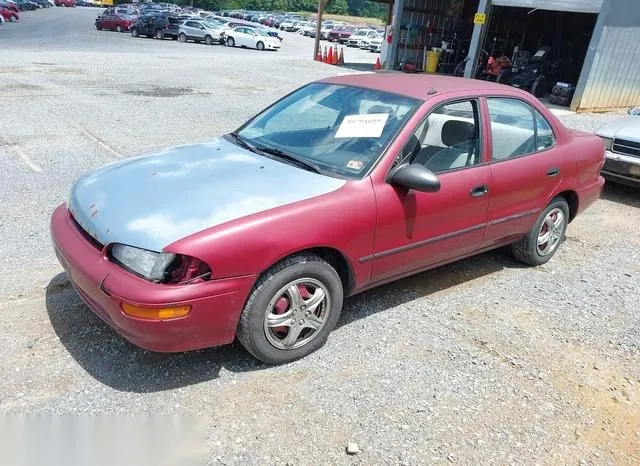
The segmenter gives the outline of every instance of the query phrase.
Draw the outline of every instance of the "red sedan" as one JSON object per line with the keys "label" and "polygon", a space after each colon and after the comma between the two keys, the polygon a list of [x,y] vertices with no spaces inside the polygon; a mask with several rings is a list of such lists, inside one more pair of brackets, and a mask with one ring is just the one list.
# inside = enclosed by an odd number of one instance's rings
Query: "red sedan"
{"label": "red sedan", "polygon": [[54,2],[56,6],[67,7],[76,7],[76,0],[55,0],[55,2]]}
{"label": "red sedan", "polygon": [[0,16],[2,16],[5,21],[14,22],[20,19],[19,13],[19,9],[13,5],[8,4],[4,5],[0,5]]}
{"label": "red sedan", "polygon": [[118,14],[114,12],[116,11],[112,11],[104,14],[95,19],[95,25],[98,30],[106,29],[110,30],[114,30],[118,32],[129,31],[132,24],[135,20],[135,18],[131,16],[123,14]]}
{"label": "red sedan", "polygon": [[181,146],[111,164],[84,176],[74,184],[67,203],[59,206],[52,215],[51,230],[56,252],[77,292],[94,312],[130,342],[153,351],[176,352],[231,343],[236,336],[251,354],[267,363],[284,363],[307,355],[322,346],[338,320],[345,297],[394,280],[508,244],[517,259],[534,267],[549,261],[562,243],[568,223],[599,198],[603,184],[604,145],[596,136],[566,129],[540,102],[526,92],[493,83],[455,78],[389,73],[338,76],[306,85],[263,111],[235,131],[209,143]]}

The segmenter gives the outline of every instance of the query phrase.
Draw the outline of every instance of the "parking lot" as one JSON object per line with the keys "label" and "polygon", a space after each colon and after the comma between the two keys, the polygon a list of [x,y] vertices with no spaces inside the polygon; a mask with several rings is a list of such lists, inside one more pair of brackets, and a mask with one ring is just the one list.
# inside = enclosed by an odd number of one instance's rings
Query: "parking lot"
{"label": "parking lot", "polygon": [[[111,161],[171,145],[203,141],[233,129],[275,99],[311,80],[372,66],[376,54],[345,48],[346,69],[312,61],[313,39],[285,32],[281,51],[271,52],[132,37],[127,33],[97,31],[92,24],[99,8],[53,8],[21,14],[21,22],[0,25],[0,76],[4,89],[0,114],[0,307],[1,313],[0,412],[63,414],[179,414],[200,416],[207,428],[207,460],[227,464],[638,464],[640,454],[640,191],[608,184],[601,200],[570,224],[565,242],[550,263],[538,268],[522,268],[506,251],[498,250],[409,278],[348,299],[338,326],[323,349],[296,363],[274,368],[257,363],[239,345],[175,355],[159,355],[137,349],[120,338],[88,310],[66,280],[52,250],[48,230],[49,216],[80,174]],[[574,115],[564,111],[561,118],[570,126],[591,131],[614,115]],[[352,457],[344,452],[348,442],[357,442],[360,452]]]}

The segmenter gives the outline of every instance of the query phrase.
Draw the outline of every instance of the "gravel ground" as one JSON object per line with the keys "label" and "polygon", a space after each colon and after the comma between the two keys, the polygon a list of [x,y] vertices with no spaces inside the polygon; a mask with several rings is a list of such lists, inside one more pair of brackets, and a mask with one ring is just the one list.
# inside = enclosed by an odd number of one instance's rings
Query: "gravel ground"
{"label": "gravel ground", "polygon": [[[204,140],[233,128],[266,104],[304,82],[345,71],[310,61],[312,41],[287,34],[282,52],[268,53],[141,39],[91,29],[96,10],[59,8],[24,14],[23,22],[0,26],[0,74],[7,90],[0,115],[0,273],[1,317],[0,412],[51,414],[163,414],[197,415],[205,425],[207,461],[226,464],[640,464],[640,289],[640,192],[629,188],[607,185],[602,199],[570,225],[566,241],[550,264],[537,268],[521,267],[502,249],[394,283],[349,299],[338,326],[323,349],[301,361],[281,367],[268,367],[255,362],[238,345],[177,355],[157,355],[134,348],[112,332],[84,306],[67,282],[51,251],[47,217],[79,174],[111,160],[167,145]],[[588,130],[615,116],[561,114],[567,125]],[[358,454],[347,455],[347,443],[357,443]]]}

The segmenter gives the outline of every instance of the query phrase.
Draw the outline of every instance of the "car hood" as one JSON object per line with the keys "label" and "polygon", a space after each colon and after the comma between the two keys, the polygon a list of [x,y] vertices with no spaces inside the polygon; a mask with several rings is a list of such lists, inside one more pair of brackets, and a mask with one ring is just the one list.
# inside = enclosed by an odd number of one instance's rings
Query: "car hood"
{"label": "car hood", "polygon": [[628,139],[635,141],[640,141],[640,116],[630,116],[624,118],[618,119],[606,124],[598,129],[595,133],[599,136],[611,139],[617,138]]}
{"label": "car hood", "polygon": [[221,137],[211,143],[174,147],[152,154],[128,159],[107,165],[79,179],[72,188],[69,196],[68,207],[76,220],[100,244],[120,243],[156,251],[160,251],[175,241],[208,228],[246,216],[331,192],[343,186],[346,181],[307,171],[297,167],[250,152]]}

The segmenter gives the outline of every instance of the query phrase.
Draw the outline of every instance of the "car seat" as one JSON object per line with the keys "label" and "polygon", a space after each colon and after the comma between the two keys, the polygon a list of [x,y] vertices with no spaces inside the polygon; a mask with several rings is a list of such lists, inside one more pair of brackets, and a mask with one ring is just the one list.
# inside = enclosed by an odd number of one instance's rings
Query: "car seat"
{"label": "car seat", "polygon": [[413,162],[422,164],[432,172],[436,173],[473,164],[478,154],[477,145],[478,141],[475,134],[475,125],[469,122],[457,120],[449,120],[442,125],[441,137],[442,143],[447,147],[429,146],[421,149],[419,153],[415,158]]}

